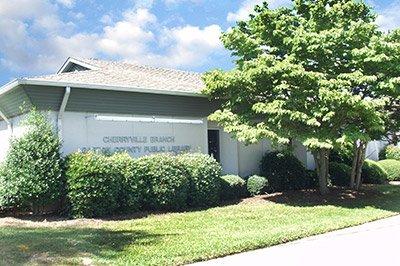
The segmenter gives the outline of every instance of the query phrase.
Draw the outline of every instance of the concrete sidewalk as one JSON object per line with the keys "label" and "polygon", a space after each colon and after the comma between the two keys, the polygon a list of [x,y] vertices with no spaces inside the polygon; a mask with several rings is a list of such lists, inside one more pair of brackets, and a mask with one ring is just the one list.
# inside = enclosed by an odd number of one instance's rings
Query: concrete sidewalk
{"label": "concrete sidewalk", "polygon": [[358,265],[375,265],[379,266],[384,265],[400,265],[400,216],[396,216],[390,218],[377,221],[354,227],[344,229],[325,234],[307,238],[285,244],[263,249],[252,251],[194,264],[198,266],[225,265],[297,265],[317,266]]}

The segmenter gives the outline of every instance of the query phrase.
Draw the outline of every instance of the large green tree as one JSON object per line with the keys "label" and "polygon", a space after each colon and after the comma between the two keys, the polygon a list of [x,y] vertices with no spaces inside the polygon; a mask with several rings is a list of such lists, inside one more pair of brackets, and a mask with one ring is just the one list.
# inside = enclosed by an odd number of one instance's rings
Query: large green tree
{"label": "large green tree", "polygon": [[222,102],[222,108],[211,115],[210,119],[217,122],[241,141],[256,142],[263,138],[268,138],[279,143],[289,143],[292,138],[302,142],[314,155],[321,193],[328,192],[329,153],[332,148],[349,141],[363,144],[371,138],[371,133],[383,132],[383,113],[378,111],[384,106],[381,97],[366,98],[355,92],[355,87],[376,82],[376,76],[362,72],[360,65],[360,50],[370,44],[370,40],[380,34],[374,22],[375,17],[368,6],[362,2],[350,0],[295,0],[292,6],[271,10],[266,2],[256,8],[249,20],[238,22],[236,26],[223,34],[222,41],[236,59],[236,68],[227,72],[218,70],[207,73],[204,77],[206,85],[205,94]]}

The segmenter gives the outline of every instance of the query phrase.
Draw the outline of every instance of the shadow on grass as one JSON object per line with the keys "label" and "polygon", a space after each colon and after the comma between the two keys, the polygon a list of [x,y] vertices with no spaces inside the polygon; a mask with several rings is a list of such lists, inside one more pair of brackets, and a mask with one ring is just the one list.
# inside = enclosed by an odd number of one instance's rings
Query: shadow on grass
{"label": "shadow on grass", "polygon": [[[162,211],[158,210],[154,210],[134,212],[125,214],[118,214],[110,216],[94,217],[94,219],[101,221],[121,221],[128,220],[145,218],[152,215],[159,215],[173,213],[185,213],[201,211],[216,207],[222,207],[231,205],[235,205],[241,202],[243,199],[232,199],[230,200],[226,200],[221,202],[217,205],[213,206],[195,207],[190,207],[184,210],[166,210]],[[75,220],[73,217],[65,215],[51,214],[47,214],[41,215],[33,214],[29,212],[4,212],[0,214],[0,218],[7,218],[12,217],[22,221],[40,222],[45,221],[49,222],[66,221]]]}
{"label": "shadow on grass", "polygon": [[[142,231],[129,230],[121,231],[116,231],[104,229],[90,228],[67,228],[59,227],[53,228],[45,227],[41,228],[15,227],[4,227],[0,229],[0,265],[31,264],[55,264],[68,262],[74,264],[82,264],[84,259],[89,260],[94,257],[101,257],[102,259],[111,260],[116,258],[118,252],[123,250],[129,245],[150,245],[164,236],[162,235],[152,234]],[[79,261],[69,261],[73,258]]]}
{"label": "shadow on grass", "polygon": [[324,206],[329,205],[347,208],[358,208],[373,207],[394,212],[400,212],[400,186],[392,185],[382,185],[378,186],[370,185],[365,185],[359,192],[337,187],[331,188],[329,194],[321,196],[317,190],[288,191],[286,192],[276,193],[264,196],[263,199],[269,201],[290,206],[306,207],[317,206]]}

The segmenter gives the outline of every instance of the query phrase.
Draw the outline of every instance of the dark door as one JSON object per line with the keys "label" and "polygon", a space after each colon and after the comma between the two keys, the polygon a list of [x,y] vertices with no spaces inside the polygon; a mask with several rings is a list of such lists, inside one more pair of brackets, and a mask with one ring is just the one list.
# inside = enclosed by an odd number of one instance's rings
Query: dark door
{"label": "dark door", "polygon": [[220,147],[219,134],[219,130],[208,130],[208,151],[209,155],[213,156],[219,163],[220,161]]}

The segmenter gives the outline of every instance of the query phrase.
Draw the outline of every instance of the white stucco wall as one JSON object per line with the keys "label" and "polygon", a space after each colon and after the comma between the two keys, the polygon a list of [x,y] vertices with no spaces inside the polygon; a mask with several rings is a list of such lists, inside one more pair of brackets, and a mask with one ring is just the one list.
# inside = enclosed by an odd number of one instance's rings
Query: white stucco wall
{"label": "white stucco wall", "polygon": [[[207,133],[208,129],[215,129],[220,131],[220,160],[224,174],[236,174],[243,177],[259,173],[261,157],[268,151],[274,150],[270,142],[265,140],[253,145],[244,145],[233,138],[214,123],[208,122],[206,118],[168,117],[164,118],[189,119],[202,120],[203,124],[187,124],[165,123],[121,121],[101,121],[95,119],[95,114],[91,113],[65,112],[62,124],[63,155],[79,150],[96,149],[104,149],[112,152],[118,150],[127,150],[132,156],[136,157],[160,151],[179,151],[186,148],[191,152],[208,152],[208,142]],[[313,156],[299,142],[294,142],[294,155],[309,169],[315,169]],[[9,148],[10,132],[5,121],[0,121],[0,162],[4,159]],[[378,141],[369,143],[367,150],[367,157],[374,160],[378,160],[379,150],[383,148],[385,143]],[[13,125],[13,137],[18,137],[23,135],[25,128],[19,124],[25,116],[20,116],[10,119]],[[57,130],[57,112],[49,112],[47,116]],[[113,137],[121,138],[131,137],[126,141],[109,141]],[[141,117],[139,116],[127,116],[131,117]]]}
{"label": "white stucco wall", "polygon": [[[207,123],[205,118],[184,118],[189,119],[203,120],[203,124],[186,124],[120,121],[103,121],[95,119],[95,114],[89,113],[84,113],[66,112],[62,121],[63,154],[67,154],[78,150],[99,149],[112,152],[119,151],[126,151],[134,157],[142,156],[156,152],[165,152],[178,151],[187,149],[193,152],[207,152]],[[107,117],[137,117],[141,116],[131,116],[107,115]],[[180,119],[179,117],[166,117]]]}

